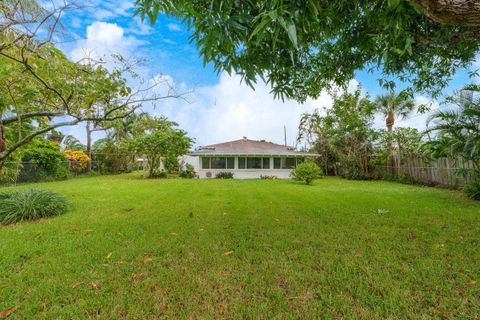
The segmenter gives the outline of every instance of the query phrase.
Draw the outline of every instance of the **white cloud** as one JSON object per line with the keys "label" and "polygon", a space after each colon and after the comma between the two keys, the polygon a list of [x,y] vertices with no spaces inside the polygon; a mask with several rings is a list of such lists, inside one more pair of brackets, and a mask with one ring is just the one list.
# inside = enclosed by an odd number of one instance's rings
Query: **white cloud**
{"label": "white cloud", "polygon": [[[274,99],[269,87],[260,81],[253,90],[245,84],[240,84],[240,76],[236,75],[230,76],[224,72],[221,76],[218,84],[197,88],[193,94],[187,97],[190,103],[180,100],[163,100],[155,110],[150,110],[153,114],[164,115],[179,123],[182,128],[188,131],[191,136],[196,138],[197,145],[205,145],[230,140],[239,139],[245,136],[251,139],[263,139],[282,144],[284,140],[283,126],[287,127],[287,141],[288,145],[294,145],[297,132],[298,123],[302,113],[330,106],[332,102],[331,96],[323,92],[320,97],[314,100],[309,99],[303,105],[291,100],[282,101]],[[181,92],[186,90],[186,85],[176,84],[177,90]],[[352,82],[351,87],[356,87],[356,82]]]}
{"label": "white cloud", "polygon": [[[196,88],[193,93],[185,96],[186,100],[180,99],[168,99],[159,101],[155,108],[151,106],[145,106],[144,111],[157,115],[163,115],[179,123],[180,127],[188,132],[190,136],[195,138],[197,146],[238,139],[246,136],[251,139],[263,139],[277,143],[283,144],[284,140],[283,126],[287,128],[287,144],[295,145],[298,124],[302,113],[330,107],[333,101],[332,97],[324,91],[318,99],[308,99],[303,105],[291,100],[282,101],[274,99],[270,91],[270,87],[261,82],[256,85],[255,90],[240,82],[240,76],[236,75],[230,76],[224,71],[220,77],[220,81],[215,85]],[[157,75],[149,82],[160,84],[156,90],[157,94],[166,95],[173,85],[177,93],[191,91],[186,83],[176,83],[170,75]],[[413,114],[405,120],[397,119],[394,127],[413,127],[421,130],[425,128],[426,120],[431,113],[439,108],[438,102],[432,102],[430,113],[424,114]],[[378,129],[385,127],[385,121],[381,115],[377,115],[373,126]],[[84,140],[84,127],[71,128],[70,132]],[[428,98],[418,95],[415,99],[416,105],[431,103]],[[356,89],[358,85],[357,80],[351,80],[347,90],[352,91]]]}
{"label": "white cloud", "polygon": [[111,54],[120,54],[126,57],[132,56],[137,47],[143,43],[132,36],[126,36],[123,28],[114,23],[110,23],[97,21],[87,27],[87,32],[86,39],[78,40],[74,49],[72,50],[70,55],[73,61],[78,61],[87,57],[95,59],[103,58],[108,61]]}
{"label": "white cloud", "polygon": [[167,27],[169,31],[182,31],[182,29],[180,25],[178,24],[173,23],[169,23],[168,25],[167,23]]}

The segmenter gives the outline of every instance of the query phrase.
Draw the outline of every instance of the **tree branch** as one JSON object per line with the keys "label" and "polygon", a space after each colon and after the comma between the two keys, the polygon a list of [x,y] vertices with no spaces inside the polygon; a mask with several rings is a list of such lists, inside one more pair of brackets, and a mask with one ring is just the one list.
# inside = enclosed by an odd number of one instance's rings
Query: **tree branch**
{"label": "tree branch", "polygon": [[78,124],[78,123],[82,121],[77,119],[72,121],[66,122],[62,122],[49,126],[43,128],[34,132],[20,140],[16,142],[16,143],[9,147],[1,153],[0,154],[0,162],[5,159],[12,153],[20,147],[28,143],[38,136],[48,132],[57,128],[65,126],[69,126]]}
{"label": "tree branch", "polygon": [[473,27],[480,26],[480,1],[476,0],[412,0],[422,8],[425,15],[434,21],[441,24]]}
{"label": "tree branch", "polygon": [[0,119],[0,123],[1,122],[5,125],[15,122],[19,120],[22,120],[35,117],[49,116],[50,117],[57,116],[61,116],[65,113],[61,112],[39,111],[41,112],[31,112],[18,115],[2,119]]}

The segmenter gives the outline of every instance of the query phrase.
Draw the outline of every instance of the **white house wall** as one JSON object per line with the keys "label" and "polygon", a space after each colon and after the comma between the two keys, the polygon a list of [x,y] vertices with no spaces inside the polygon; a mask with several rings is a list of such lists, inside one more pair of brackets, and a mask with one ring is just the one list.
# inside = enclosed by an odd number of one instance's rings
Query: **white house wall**
{"label": "white house wall", "polygon": [[[291,169],[201,169],[201,157],[197,156],[191,156],[187,155],[182,157],[181,161],[182,160],[184,164],[183,167],[188,163],[193,166],[199,178],[215,178],[215,175],[220,172],[233,172],[236,179],[253,179],[258,178],[262,175],[274,176],[280,179],[286,179],[290,178]],[[235,157],[235,168],[238,168],[238,157]],[[271,158],[270,163],[270,167],[273,167],[273,158]],[[212,173],[210,177],[207,176],[208,172]]]}
{"label": "white house wall", "polygon": [[262,175],[274,176],[280,179],[286,179],[290,178],[290,174],[291,170],[289,169],[277,169],[279,170],[261,169],[256,170],[254,169],[208,169],[210,170],[204,169],[200,169],[197,173],[200,178],[208,178],[206,173],[211,172],[211,178],[215,178],[215,174],[219,172],[234,172],[234,179],[254,179],[258,178]]}

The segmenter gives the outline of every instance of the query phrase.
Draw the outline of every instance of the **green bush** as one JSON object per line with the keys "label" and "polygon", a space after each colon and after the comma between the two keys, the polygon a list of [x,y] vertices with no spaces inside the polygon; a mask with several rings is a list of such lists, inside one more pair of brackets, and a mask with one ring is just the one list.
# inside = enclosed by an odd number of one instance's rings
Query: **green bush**
{"label": "green bush", "polygon": [[111,139],[107,138],[103,138],[96,141],[93,145],[93,152],[92,161],[101,163],[101,172],[105,174],[117,174],[131,172],[130,167],[134,162],[134,158],[126,147],[121,144],[117,143]]}
{"label": "green bush", "polygon": [[480,200],[480,180],[476,180],[478,181],[471,182],[465,185],[463,189],[463,191],[467,194],[469,198],[476,200]]}
{"label": "green bush", "polygon": [[194,166],[190,164],[186,164],[185,169],[186,170],[182,170],[179,175],[182,178],[191,179],[195,177],[196,175],[196,173],[194,169]]}
{"label": "green bush", "polygon": [[22,162],[22,166],[16,182],[34,182],[69,178],[70,174],[68,167],[67,159],[65,155],[60,149],[60,145],[58,142],[54,142],[43,139],[37,139],[32,141],[32,143],[24,147],[20,152],[20,157]]}
{"label": "green bush", "polygon": [[157,169],[156,171],[155,169],[150,177],[151,178],[167,178],[168,174],[166,170],[164,169],[159,170]]}
{"label": "green bush", "polygon": [[67,210],[68,204],[64,197],[54,192],[45,190],[35,189],[31,189],[27,190],[24,190],[0,194],[0,224],[8,224],[20,221],[38,219],[62,214]]}
{"label": "green bush", "polygon": [[164,166],[168,173],[178,173],[179,171],[179,162],[177,158],[178,157],[176,157],[169,156],[164,159]]}
{"label": "green bush", "polygon": [[313,162],[306,162],[298,165],[296,167],[291,173],[292,178],[299,181],[304,181],[308,186],[314,180],[323,177],[323,173],[321,169],[318,165]]}
{"label": "green bush", "polygon": [[234,173],[232,172],[220,172],[215,175],[216,180],[217,179],[233,179],[234,175]]}

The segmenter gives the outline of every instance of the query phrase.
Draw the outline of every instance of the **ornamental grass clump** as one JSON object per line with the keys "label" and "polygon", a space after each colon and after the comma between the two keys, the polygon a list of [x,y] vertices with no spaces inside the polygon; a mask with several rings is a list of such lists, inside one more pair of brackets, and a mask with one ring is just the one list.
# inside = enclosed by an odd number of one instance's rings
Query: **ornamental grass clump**
{"label": "ornamental grass clump", "polygon": [[4,193],[0,194],[0,224],[9,224],[26,220],[33,220],[62,214],[68,209],[68,203],[64,197],[54,192],[45,190],[35,189],[28,189],[19,191]]}

